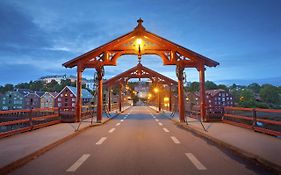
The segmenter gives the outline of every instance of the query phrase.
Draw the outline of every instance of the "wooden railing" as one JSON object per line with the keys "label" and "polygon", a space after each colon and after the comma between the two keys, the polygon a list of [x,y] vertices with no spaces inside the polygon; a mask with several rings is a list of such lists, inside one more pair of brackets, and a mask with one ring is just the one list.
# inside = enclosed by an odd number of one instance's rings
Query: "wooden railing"
{"label": "wooden railing", "polygon": [[28,131],[44,127],[55,124],[60,123],[61,121],[58,108],[37,108],[39,109],[25,110],[16,110],[0,111],[0,138],[1,138],[19,133]]}
{"label": "wooden railing", "polygon": [[281,136],[281,110],[266,109],[254,108],[231,107],[225,107],[224,110],[224,115],[222,119],[223,122],[242,127],[250,129],[260,132],[276,136]]}

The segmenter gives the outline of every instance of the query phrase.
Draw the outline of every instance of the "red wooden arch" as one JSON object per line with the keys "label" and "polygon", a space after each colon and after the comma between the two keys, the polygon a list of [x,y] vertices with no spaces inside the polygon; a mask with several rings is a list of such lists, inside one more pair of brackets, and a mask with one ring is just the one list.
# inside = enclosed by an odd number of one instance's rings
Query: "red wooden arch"
{"label": "red wooden arch", "polygon": [[[64,63],[63,66],[70,68],[77,66],[77,96],[81,97],[82,81],[82,72],[87,68],[95,68],[98,73],[98,83],[97,92],[98,101],[97,114],[98,122],[100,122],[102,117],[102,88],[103,66],[116,66],[117,62],[117,59],[123,55],[137,55],[141,58],[141,55],[153,54],[161,57],[164,65],[177,65],[178,87],[178,96],[179,116],[182,123],[185,119],[184,99],[183,90],[183,72],[185,68],[192,67],[196,68],[199,72],[200,78],[201,112],[201,118],[205,120],[205,90],[204,86],[205,78],[205,66],[212,67],[216,67],[219,63],[211,59],[159,36],[146,30],[142,24],[143,20],[139,18],[138,25],[132,31],[107,43]],[[76,107],[76,113],[77,121],[81,120],[81,110],[82,102],[81,98],[77,98]]]}

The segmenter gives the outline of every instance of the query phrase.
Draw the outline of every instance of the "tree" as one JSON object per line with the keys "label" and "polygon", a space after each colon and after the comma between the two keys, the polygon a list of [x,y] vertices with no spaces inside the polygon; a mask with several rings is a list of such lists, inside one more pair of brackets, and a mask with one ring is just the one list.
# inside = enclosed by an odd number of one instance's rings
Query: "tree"
{"label": "tree", "polygon": [[218,88],[216,84],[214,82],[210,81],[206,81],[205,84],[205,88],[206,90],[210,90],[217,89]]}
{"label": "tree", "polygon": [[245,89],[244,90],[240,90],[239,105],[243,107],[255,107],[255,98],[254,94],[251,90]]}
{"label": "tree", "polygon": [[221,84],[217,86],[218,89],[222,89],[226,91],[229,91],[228,87],[225,85]]}
{"label": "tree", "polygon": [[190,86],[189,88],[188,86],[188,91],[191,92],[198,92],[200,88],[199,83],[200,82],[192,82]]}
{"label": "tree", "polygon": [[248,85],[248,89],[252,90],[254,93],[259,93],[259,92],[261,88],[261,86],[260,85],[256,83],[251,83],[253,84]]}
{"label": "tree", "polygon": [[278,88],[274,86],[269,84],[265,84],[264,86],[263,84],[260,90],[260,96],[264,102],[269,103],[275,104],[279,104],[281,100],[280,101],[279,90]]}

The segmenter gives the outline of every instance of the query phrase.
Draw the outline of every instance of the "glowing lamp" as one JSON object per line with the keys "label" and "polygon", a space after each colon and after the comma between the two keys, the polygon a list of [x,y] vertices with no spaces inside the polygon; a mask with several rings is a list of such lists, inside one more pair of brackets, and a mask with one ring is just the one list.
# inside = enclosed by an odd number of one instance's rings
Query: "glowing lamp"
{"label": "glowing lamp", "polygon": [[142,43],[142,38],[141,40],[140,38],[136,40],[136,43],[139,45],[143,44]]}
{"label": "glowing lamp", "polygon": [[159,92],[159,89],[158,88],[154,88],[154,92],[157,93]]}

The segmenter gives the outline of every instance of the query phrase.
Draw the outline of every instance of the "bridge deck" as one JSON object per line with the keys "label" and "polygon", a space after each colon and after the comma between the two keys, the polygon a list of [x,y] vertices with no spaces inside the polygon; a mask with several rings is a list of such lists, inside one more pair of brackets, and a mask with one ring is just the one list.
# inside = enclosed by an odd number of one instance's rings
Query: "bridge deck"
{"label": "bridge deck", "polygon": [[[159,115],[147,107],[133,107],[101,127],[90,128],[74,138],[55,148],[13,172],[11,174],[67,174],[72,171],[78,174],[89,174],[93,173],[98,174],[172,174],[246,174],[267,173],[266,170],[262,169],[228,153],[192,134],[174,125],[172,121],[168,119],[163,115]],[[12,154],[13,148],[4,148],[8,151]],[[268,142],[268,147],[275,143]],[[248,133],[253,133],[249,129]],[[252,144],[251,139],[248,144]],[[15,138],[20,136],[13,136]]]}

